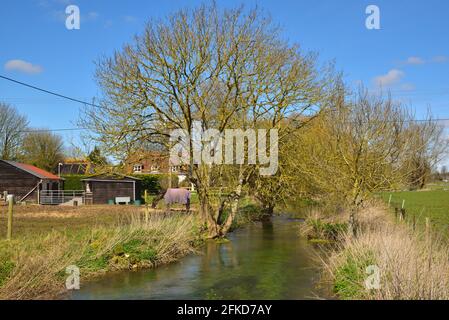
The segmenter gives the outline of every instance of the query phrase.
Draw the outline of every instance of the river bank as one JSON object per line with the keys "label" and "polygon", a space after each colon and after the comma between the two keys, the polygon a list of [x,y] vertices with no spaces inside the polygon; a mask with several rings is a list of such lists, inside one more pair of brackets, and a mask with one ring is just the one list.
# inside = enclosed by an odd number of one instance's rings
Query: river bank
{"label": "river bank", "polygon": [[[195,214],[173,213],[167,216],[152,213],[147,221],[141,209],[136,207],[101,206],[78,208],[46,208],[36,207],[18,207],[15,216],[16,232],[13,241],[0,240],[0,299],[52,299],[64,297],[67,292],[65,288],[66,268],[73,265],[80,269],[81,282],[85,283],[97,277],[114,271],[148,269],[174,262],[185,256],[196,252],[205,242],[200,222]],[[260,218],[258,207],[248,203],[241,208],[241,213],[233,228],[237,228],[245,223]]]}
{"label": "river bank", "polygon": [[344,224],[345,215],[323,217],[319,224],[316,217],[310,222],[306,232],[317,234],[317,223],[321,226],[320,230],[341,230],[336,233],[331,233],[333,236],[331,250],[326,250],[322,257],[323,280],[330,283],[334,293],[341,299],[392,300],[403,299],[408,300],[425,299],[449,299],[449,251],[446,243],[430,232],[420,229],[413,230],[411,226],[401,221],[396,221],[393,214],[384,205],[377,203],[362,210],[357,217],[359,225],[356,237],[350,236],[339,227],[334,227]]}

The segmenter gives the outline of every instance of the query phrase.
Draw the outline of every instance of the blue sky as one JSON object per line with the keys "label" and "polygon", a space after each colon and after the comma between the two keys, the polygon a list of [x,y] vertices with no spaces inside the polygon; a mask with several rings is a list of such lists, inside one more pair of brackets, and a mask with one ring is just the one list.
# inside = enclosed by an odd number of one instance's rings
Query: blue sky
{"label": "blue sky", "polygon": [[[395,0],[381,1],[347,0],[343,1],[327,0],[288,1],[284,0],[245,1],[247,7],[257,4],[283,27],[284,35],[289,41],[299,43],[303,49],[317,51],[322,61],[335,59],[338,68],[344,72],[347,83],[356,86],[360,81],[375,91],[381,82],[384,89],[391,90],[393,97],[406,103],[416,110],[419,118],[429,105],[435,117],[449,118],[449,0],[409,1]],[[2,0],[0,4],[0,74],[9,77],[83,100],[90,101],[101,94],[94,81],[95,61],[101,57],[110,55],[142,30],[146,20],[151,17],[163,17],[180,8],[196,6],[203,1],[149,1],[131,0],[127,1],[85,0]],[[23,113],[27,115],[32,126],[55,129],[75,127],[79,112],[79,104],[37,92],[0,79],[0,100],[13,104]],[[65,26],[65,7],[70,4],[78,5],[81,12],[81,30],[67,30]],[[381,30],[368,30],[365,26],[365,7],[375,3],[380,9]],[[62,132],[67,142],[78,141],[78,132]],[[238,6],[242,1],[216,1],[220,7]]]}

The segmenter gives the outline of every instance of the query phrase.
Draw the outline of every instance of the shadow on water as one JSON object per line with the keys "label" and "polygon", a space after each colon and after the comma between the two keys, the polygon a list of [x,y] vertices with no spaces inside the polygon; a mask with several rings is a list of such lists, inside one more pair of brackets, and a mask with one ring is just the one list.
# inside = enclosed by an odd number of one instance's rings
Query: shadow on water
{"label": "shadow on water", "polygon": [[319,276],[312,261],[313,249],[306,241],[298,236],[298,227],[301,222],[282,217],[276,217],[271,220],[249,225],[229,235],[230,242],[218,244],[214,241],[208,242],[202,250],[202,254],[189,256],[176,263],[150,270],[122,272],[107,275],[97,280],[88,283],[72,295],[71,299],[308,299],[316,297],[314,285]]}

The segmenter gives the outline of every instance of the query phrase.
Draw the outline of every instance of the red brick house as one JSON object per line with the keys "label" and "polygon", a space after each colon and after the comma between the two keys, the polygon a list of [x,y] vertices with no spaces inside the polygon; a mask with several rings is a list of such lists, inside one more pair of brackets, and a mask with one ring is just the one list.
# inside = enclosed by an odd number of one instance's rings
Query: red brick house
{"label": "red brick house", "polygon": [[125,165],[125,170],[127,174],[166,174],[170,173],[178,176],[179,183],[186,179],[188,170],[187,166],[169,166],[169,154],[167,153],[155,151],[149,151],[147,152],[139,152],[128,158]]}

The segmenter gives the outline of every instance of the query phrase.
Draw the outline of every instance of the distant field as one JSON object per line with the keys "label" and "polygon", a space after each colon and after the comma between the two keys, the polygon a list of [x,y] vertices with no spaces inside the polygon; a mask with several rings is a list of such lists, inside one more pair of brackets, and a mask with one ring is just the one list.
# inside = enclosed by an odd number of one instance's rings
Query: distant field
{"label": "distant field", "polygon": [[437,182],[435,183],[428,183],[430,184],[426,185],[426,189],[435,190],[442,190],[449,191],[449,182]]}
{"label": "distant field", "polygon": [[388,202],[390,195],[392,195],[391,203],[401,205],[403,200],[405,200],[405,206],[406,212],[409,217],[416,216],[417,223],[422,224],[424,223],[426,217],[429,217],[434,225],[441,230],[449,228],[449,185],[447,188],[443,185],[429,185],[429,191],[410,191],[381,193],[381,196],[384,201]]}

